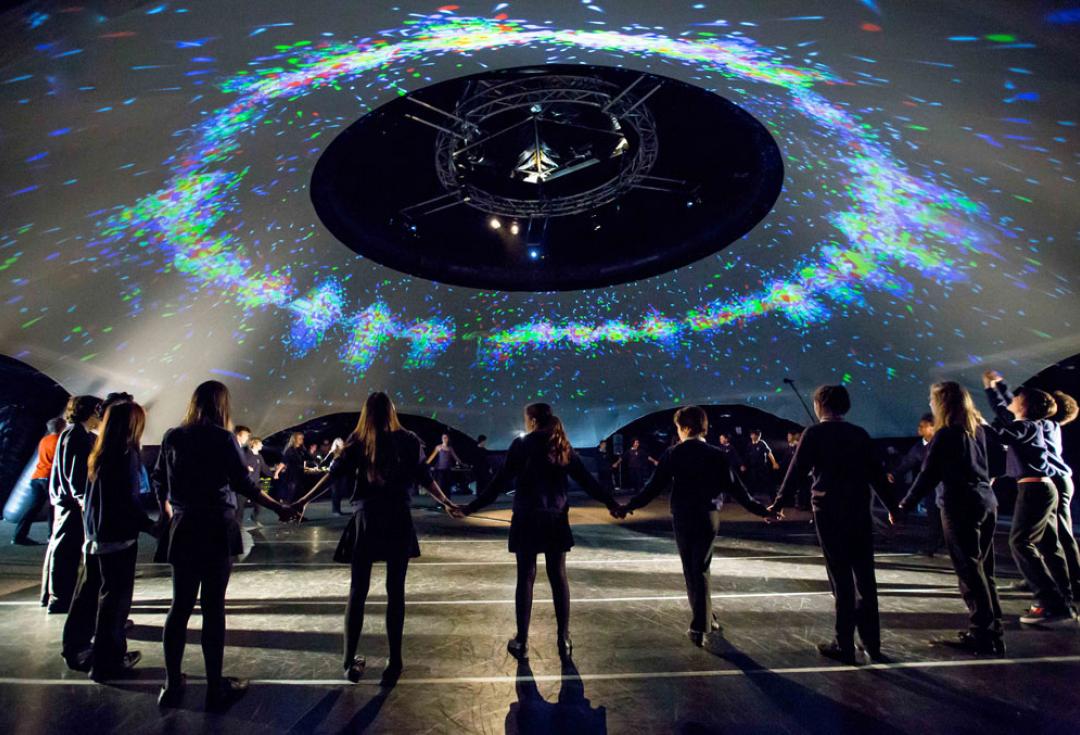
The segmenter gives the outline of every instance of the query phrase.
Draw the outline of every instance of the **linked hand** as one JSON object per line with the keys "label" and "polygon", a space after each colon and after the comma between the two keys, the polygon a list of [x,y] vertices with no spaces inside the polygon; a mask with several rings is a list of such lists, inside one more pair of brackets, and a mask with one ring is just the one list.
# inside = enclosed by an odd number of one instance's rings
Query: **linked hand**
{"label": "linked hand", "polygon": [[463,520],[468,516],[468,512],[462,507],[452,503],[451,503],[446,506],[446,512],[453,518],[457,520]]}
{"label": "linked hand", "polygon": [[623,505],[616,504],[615,506],[609,509],[609,512],[612,517],[618,520],[622,520],[624,519],[633,512]]}

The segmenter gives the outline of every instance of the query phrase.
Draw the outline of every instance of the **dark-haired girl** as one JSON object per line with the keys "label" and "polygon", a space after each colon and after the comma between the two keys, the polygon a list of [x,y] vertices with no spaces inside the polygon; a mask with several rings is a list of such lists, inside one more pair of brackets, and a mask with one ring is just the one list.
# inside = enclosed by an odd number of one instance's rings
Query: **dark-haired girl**
{"label": "dark-haired girl", "polygon": [[328,473],[294,505],[301,508],[319,494],[328,483],[348,482],[353,489],[353,501],[359,505],[339,544],[334,557],[336,561],[350,563],[352,573],[345,622],[344,663],[346,677],[355,683],[360,680],[367,661],[356,653],[364,621],[364,610],[374,562],[381,561],[387,565],[387,593],[386,624],[390,658],[381,680],[384,686],[393,686],[403,670],[402,644],[405,609],[405,582],[409,560],[421,555],[410,511],[411,490],[418,485],[427,489],[434,499],[449,510],[457,510],[432,478],[424,459],[422,443],[416,435],[401,426],[394,404],[385,393],[377,392],[370,395],[363,406],[358,423]]}
{"label": "dark-haired girl", "polygon": [[556,613],[558,653],[565,660],[572,656],[572,644],[569,632],[570,595],[566,569],[566,553],[574,544],[568,518],[567,477],[571,477],[592,497],[603,503],[613,515],[620,510],[610,491],[606,491],[588,471],[570,445],[562,423],[548,404],[536,403],[525,407],[525,434],[510,445],[505,464],[479,496],[462,510],[465,515],[472,514],[494,501],[497,496],[516,483],[509,539],[509,549],[517,557],[517,582],[515,600],[517,634],[508,642],[507,651],[519,659],[527,657],[529,632],[537,556],[544,553]]}
{"label": "dark-haired girl", "polygon": [[236,493],[276,512],[283,521],[293,518],[293,512],[265,494],[252,481],[231,427],[229,394],[225,384],[210,380],[196,387],[183,423],[165,433],[151,481],[164,519],[168,520],[165,542],[165,560],[172,565],[173,599],[165,622],[163,639],[167,679],[158,699],[161,706],[178,706],[182,697],[183,677],[181,671],[188,622],[197,598],[201,601],[202,619],[201,639],[207,678],[207,709],[224,708],[246,691],[246,681],[222,676],[225,630],[225,596],[234,557],[243,552]]}

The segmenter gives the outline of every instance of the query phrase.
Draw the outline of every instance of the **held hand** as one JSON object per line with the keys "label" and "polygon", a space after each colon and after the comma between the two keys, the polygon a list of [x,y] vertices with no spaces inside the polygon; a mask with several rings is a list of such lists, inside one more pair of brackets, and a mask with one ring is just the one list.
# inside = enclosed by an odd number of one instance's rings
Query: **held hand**
{"label": "held hand", "polygon": [[891,473],[887,473],[886,477],[887,481],[891,484],[896,484],[896,480],[895,476]]}
{"label": "held hand", "polygon": [[469,514],[466,508],[449,502],[445,507],[448,515],[456,520],[464,520]]}
{"label": "held hand", "polygon": [[284,504],[280,504],[274,509],[279,519],[282,523],[299,522],[302,515],[303,506],[294,506],[288,502]]}
{"label": "held hand", "polygon": [[775,523],[783,519],[782,513],[772,512],[762,518],[763,522],[768,525]]}

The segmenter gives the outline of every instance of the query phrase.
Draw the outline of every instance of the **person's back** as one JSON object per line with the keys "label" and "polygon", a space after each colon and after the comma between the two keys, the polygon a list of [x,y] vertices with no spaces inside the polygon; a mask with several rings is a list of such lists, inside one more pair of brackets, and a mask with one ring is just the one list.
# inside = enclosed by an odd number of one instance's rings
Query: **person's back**
{"label": "person's back", "polygon": [[139,505],[139,494],[142,464],[137,452],[128,452],[123,461],[105,465],[88,485],[84,515],[84,529],[91,553],[100,553],[99,549],[108,548],[110,544],[128,542],[137,537],[139,533],[150,529],[152,522]]}
{"label": "person's back", "polygon": [[86,475],[86,465],[94,440],[94,435],[78,422],[66,428],[59,436],[50,475],[49,490],[52,505],[66,505],[74,501],[81,503],[85,493]]}
{"label": "person's back", "polygon": [[868,433],[861,427],[844,420],[827,420],[806,428],[789,471],[789,476],[808,473],[811,477],[811,495],[813,510],[821,512],[842,513],[861,512],[869,513],[872,483],[880,489],[884,487],[884,471],[876,461],[876,450]]}
{"label": "person's back", "polygon": [[[368,477],[365,447],[360,441],[346,445],[339,459],[335,460],[334,477],[343,470],[355,474],[356,479],[354,500],[367,506],[389,504],[410,504],[412,491],[416,486],[431,481],[424,462],[422,442],[414,433],[404,429],[398,429],[389,433],[388,456],[380,464],[380,482],[371,482]],[[336,467],[341,462],[341,468]]]}
{"label": "person's back", "polygon": [[515,440],[509,448],[506,467],[515,473],[517,490],[514,497],[514,510],[539,510],[560,512],[566,509],[568,484],[567,476],[571,464],[580,465],[580,460],[575,453],[571,453],[570,462],[565,467],[554,463],[549,456],[549,435],[542,431],[534,431]]}
{"label": "person's back", "polygon": [[715,508],[715,498],[722,492],[728,491],[733,484],[732,471],[726,453],[704,441],[682,441],[667,451],[667,456],[660,460],[662,467],[670,467],[672,476],[670,505],[673,514],[696,513],[707,513]]}
{"label": "person's back", "polygon": [[171,429],[163,437],[154,479],[155,488],[159,494],[166,493],[170,503],[176,510],[212,509],[236,509],[235,489],[230,484],[236,482],[235,472],[239,470],[249,485],[247,469],[232,433],[222,427],[203,424],[194,424]]}
{"label": "person's back", "polygon": [[945,461],[941,464],[941,475],[937,501],[938,507],[969,507],[973,504],[996,508],[996,500],[990,485],[985,432],[980,426],[973,437],[961,427],[947,426],[941,428],[932,439],[932,445],[939,449]]}

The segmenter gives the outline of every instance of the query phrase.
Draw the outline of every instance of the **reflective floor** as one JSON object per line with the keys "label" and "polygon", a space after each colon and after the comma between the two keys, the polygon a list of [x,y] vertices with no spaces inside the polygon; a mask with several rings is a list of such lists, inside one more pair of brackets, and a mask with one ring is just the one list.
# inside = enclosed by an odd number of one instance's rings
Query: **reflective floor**
{"label": "reflective floor", "polygon": [[[190,681],[182,709],[160,713],[154,700],[164,673],[160,639],[169,597],[168,567],[149,564],[149,542],[141,550],[129,646],[144,653],[137,679],[102,686],[66,669],[58,653],[63,616],[48,616],[38,605],[38,567],[44,549],[10,546],[11,525],[0,526],[0,733],[160,732],[645,733],[1072,733],[1080,732],[1080,630],[1021,630],[1015,619],[1028,603],[1025,594],[1006,593],[1008,659],[978,660],[926,646],[926,638],[964,626],[964,610],[948,560],[912,554],[923,531],[918,521],[899,532],[879,534],[878,574],[888,664],[848,667],[820,659],[812,645],[831,636],[832,602],[816,539],[804,516],[768,528],[735,508],[726,508],[713,569],[714,603],[725,628],[725,643],[712,653],[691,646],[684,635],[689,616],[680,568],[663,503],[619,525],[597,507],[578,507],[572,514],[577,545],[569,557],[575,666],[561,666],[555,648],[553,615],[543,573],[538,576],[529,665],[518,665],[503,649],[513,630],[514,565],[506,550],[509,510],[501,506],[460,524],[424,506],[414,510],[423,554],[409,567],[404,673],[396,689],[380,690],[377,679],[385,660],[383,575],[377,568],[361,650],[368,658],[368,676],[357,686],[341,676],[339,648],[349,569],[330,560],[344,520],[317,506],[302,527],[273,524],[249,528],[251,550],[237,565],[229,590],[226,674],[252,678],[251,690],[225,715],[204,714],[197,615],[193,619],[185,665]],[[1015,575],[1001,534],[998,547],[1004,583]]]}

